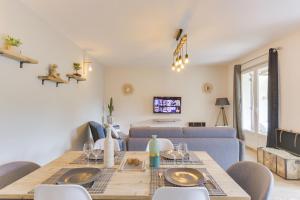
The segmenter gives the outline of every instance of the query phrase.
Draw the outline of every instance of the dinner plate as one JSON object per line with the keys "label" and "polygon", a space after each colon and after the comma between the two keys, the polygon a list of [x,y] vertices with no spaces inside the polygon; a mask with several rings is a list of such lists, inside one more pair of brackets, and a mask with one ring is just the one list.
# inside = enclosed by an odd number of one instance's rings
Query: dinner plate
{"label": "dinner plate", "polygon": [[177,186],[188,187],[198,186],[204,184],[205,180],[203,175],[199,170],[191,168],[169,168],[171,169],[167,169],[164,174],[165,178],[168,182]]}
{"label": "dinner plate", "polygon": [[75,184],[87,187],[91,186],[101,173],[101,169],[95,168],[73,168],[64,173],[57,181],[57,184]]}
{"label": "dinner plate", "polygon": [[161,157],[172,160],[180,160],[182,159],[182,155],[181,155],[176,151],[170,150],[166,150],[168,151],[163,151],[160,153]]}

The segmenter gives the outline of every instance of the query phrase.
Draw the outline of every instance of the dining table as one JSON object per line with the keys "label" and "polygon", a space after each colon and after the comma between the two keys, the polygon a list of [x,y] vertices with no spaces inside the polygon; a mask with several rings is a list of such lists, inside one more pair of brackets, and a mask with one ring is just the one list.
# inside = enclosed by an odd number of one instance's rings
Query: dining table
{"label": "dining table", "polygon": [[[99,168],[103,170],[103,173],[110,173],[110,175],[105,186],[102,191],[94,191],[90,193],[92,198],[92,199],[123,200],[147,200],[151,199],[153,194],[153,168],[149,167],[149,152],[135,151],[129,151],[123,152],[120,162],[116,162],[113,168],[109,169],[104,168],[104,164],[100,162],[74,162],[84,155],[82,151],[68,151],[58,158],[45,165],[31,173],[11,184],[0,190],[0,199],[34,199],[34,189],[37,185],[42,184],[63,169],[82,168],[90,167],[93,168]],[[194,168],[204,169],[214,180],[224,194],[222,195],[211,195],[209,199],[216,200],[250,200],[250,196],[228,175],[224,169],[220,167],[217,163],[207,152],[201,151],[193,151],[193,153],[202,163],[180,163],[177,165],[172,163],[159,166],[165,169],[177,167]],[[135,158],[145,162],[145,170],[122,170],[120,165],[129,158]]]}

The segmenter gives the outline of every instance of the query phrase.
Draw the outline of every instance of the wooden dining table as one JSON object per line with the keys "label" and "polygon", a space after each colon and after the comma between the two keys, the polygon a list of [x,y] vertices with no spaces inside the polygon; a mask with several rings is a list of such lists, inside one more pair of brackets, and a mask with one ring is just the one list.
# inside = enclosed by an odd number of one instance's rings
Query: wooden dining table
{"label": "wooden dining table", "polygon": [[[91,194],[93,199],[110,199],[123,200],[132,199],[136,200],[141,199],[151,199],[150,188],[150,182],[151,180],[149,164],[149,153],[145,152],[129,151],[125,153],[123,160],[129,158],[137,158],[141,160],[146,160],[146,171],[124,171],[118,170],[120,166],[118,165],[113,166],[118,169],[113,174],[103,193],[95,194]],[[31,191],[38,185],[42,183],[62,168],[70,168],[91,167],[104,168],[103,164],[71,164],[75,159],[82,155],[82,151],[68,151],[60,157],[13,183],[0,190],[0,199],[33,199],[33,194]],[[185,167],[197,168],[196,167],[206,168],[207,170],[217,183],[226,194],[225,196],[210,196],[210,199],[215,200],[250,200],[250,196],[210,157],[207,152],[195,151],[194,153],[203,163],[199,166],[185,164]]]}

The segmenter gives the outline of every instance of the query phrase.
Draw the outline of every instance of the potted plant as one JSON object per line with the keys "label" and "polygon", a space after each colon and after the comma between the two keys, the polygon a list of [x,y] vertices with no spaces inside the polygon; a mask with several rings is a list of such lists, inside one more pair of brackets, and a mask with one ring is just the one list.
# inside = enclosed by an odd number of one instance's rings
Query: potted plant
{"label": "potted plant", "polygon": [[80,63],[73,63],[73,67],[76,73],[73,74],[76,76],[81,77],[81,74],[77,73],[79,72],[77,71],[81,69]]}
{"label": "potted plant", "polygon": [[113,100],[112,96],[110,99],[110,101],[108,105],[109,114],[107,118],[107,123],[109,124],[113,124],[112,112],[114,111]]}
{"label": "potted plant", "polygon": [[20,47],[18,46],[22,45],[22,43],[20,39],[17,39],[11,36],[7,35],[4,38],[4,49],[9,50],[11,50],[12,47]]}

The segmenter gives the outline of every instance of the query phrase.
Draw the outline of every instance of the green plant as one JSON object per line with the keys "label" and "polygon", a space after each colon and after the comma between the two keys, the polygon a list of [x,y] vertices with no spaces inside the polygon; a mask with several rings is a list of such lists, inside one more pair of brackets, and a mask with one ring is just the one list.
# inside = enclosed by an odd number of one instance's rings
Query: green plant
{"label": "green plant", "polygon": [[111,117],[112,115],[113,110],[114,112],[113,100],[112,96],[110,99],[110,103],[108,104],[109,114]]}
{"label": "green plant", "polygon": [[20,39],[17,39],[8,35],[7,34],[4,38],[5,42],[7,45],[19,47],[21,44],[22,46],[22,43]]}
{"label": "green plant", "polygon": [[79,70],[81,69],[80,63],[73,63],[73,66],[74,70],[78,71]]}

